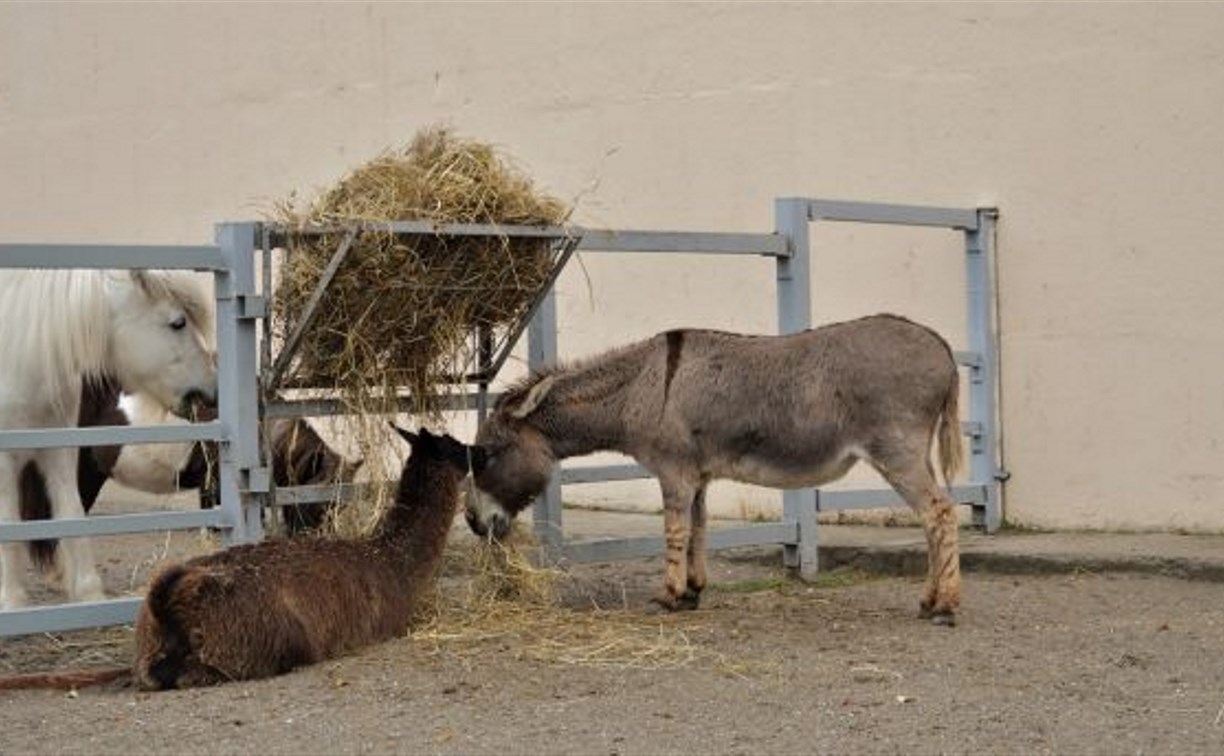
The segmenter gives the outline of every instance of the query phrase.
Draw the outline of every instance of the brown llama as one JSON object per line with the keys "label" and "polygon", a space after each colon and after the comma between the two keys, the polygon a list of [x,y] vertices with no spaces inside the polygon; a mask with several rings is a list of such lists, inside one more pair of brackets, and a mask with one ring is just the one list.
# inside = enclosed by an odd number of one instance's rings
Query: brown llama
{"label": "brown llama", "polygon": [[417,434],[396,428],[413,448],[400,477],[396,498],[373,536],[355,540],[315,538],[268,541],[240,546],[167,567],[153,580],[136,622],[137,652],[133,675],[139,687],[147,690],[181,688],[272,676],[406,633],[424,591],[432,584],[457,507],[460,483],[468,473],[472,449],[448,435],[437,436],[424,429]]}

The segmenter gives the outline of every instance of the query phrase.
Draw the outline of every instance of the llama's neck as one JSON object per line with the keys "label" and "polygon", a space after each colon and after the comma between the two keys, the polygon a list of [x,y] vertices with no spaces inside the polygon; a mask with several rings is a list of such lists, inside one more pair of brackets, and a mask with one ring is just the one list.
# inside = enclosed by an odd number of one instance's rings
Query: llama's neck
{"label": "llama's neck", "polygon": [[422,565],[436,561],[441,555],[456,512],[458,500],[458,475],[448,464],[440,462],[414,463],[411,459],[399,483],[395,501],[384,517],[377,538],[394,545],[392,552],[412,563]]}

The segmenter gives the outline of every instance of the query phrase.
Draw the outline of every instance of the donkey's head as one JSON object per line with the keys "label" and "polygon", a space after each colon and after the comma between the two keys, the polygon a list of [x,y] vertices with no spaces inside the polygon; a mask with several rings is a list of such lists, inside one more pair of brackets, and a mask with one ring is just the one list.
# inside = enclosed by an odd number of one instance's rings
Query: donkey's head
{"label": "donkey's head", "polygon": [[469,497],[465,514],[470,527],[477,536],[501,539],[508,534],[514,517],[533,502],[544,490],[550,479],[555,458],[547,439],[531,421],[531,416],[541,405],[556,379],[548,376],[527,387],[510,392],[502,398],[478,431],[475,443],[478,456],[472,467],[476,488],[475,495]]}

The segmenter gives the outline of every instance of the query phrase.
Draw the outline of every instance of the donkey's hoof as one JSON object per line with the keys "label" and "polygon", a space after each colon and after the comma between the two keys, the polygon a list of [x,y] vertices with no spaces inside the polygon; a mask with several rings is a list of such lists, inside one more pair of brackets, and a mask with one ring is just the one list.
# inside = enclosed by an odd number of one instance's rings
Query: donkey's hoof
{"label": "donkey's hoof", "polygon": [[695,610],[699,608],[701,596],[701,592],[690,587],[682,595],[677,598],[677,610]]}
{"label": "donkey's hoof", "polygon": [[674,596],[669,593],[661,593],[652,598],[646,608],[647,613],[656,613],[696,610],[699,606],[700,600],[700,592],[689,589],[679,596]]}
{"label": "donkey's hoof", "polygon": [[950,610],[935,611],[930,613],[929,618],[933,625],[950,627],[954,627],[957,623],[957,619],[954,612]]}

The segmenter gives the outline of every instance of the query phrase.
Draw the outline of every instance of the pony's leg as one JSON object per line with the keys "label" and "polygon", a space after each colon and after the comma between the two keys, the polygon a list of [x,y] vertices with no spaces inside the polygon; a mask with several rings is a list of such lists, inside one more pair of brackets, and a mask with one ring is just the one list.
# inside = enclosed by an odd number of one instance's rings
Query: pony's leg
{"label": "pony's leg", "polygon": [[[0,608],[5,610],[19,608],[28,604],[28,595],[23,581],[26,568],[26,543],[0,543]],[[0,458],[0,522],[9,523],[17,522],[19,517],[18,498],[19,494],[16,472],[11,463]]]}
{"label": "pony's leg", "polygon": [[698,487],[693,499],[691,514],[691,529],[688,552],[687,596],[691,594],[694,607],[698,606],[700,595],[707,583],[707,573],[705,555],[707,521],[706,494],[706,484]]}
{"label": "pony's leg", "polygon": [[[52,514],[54,519],[84,518],[85,514],[77,485],[76,473],[77,463],[77,449],[73,448],[49,449],[44,456],[43,470],[52,507]],[[64,588],[71,601],[98,601],[106,599],[94,560],[91,542],[85,538],[68,538],[60,541],[58,548],[63,575]]]}
{"label": "pony's leg", "polygon": [[870,462],[901,496],[910,508],[921,516],[928,545],[928,576],[924,596],[920,604],[920,616],[931,619],[937,624],[955,625],[955,612],[959,607],[961,590],[958,537],[958,523],[955,505],[936,481],[935,474],[925,453],[912,450],[908,453],[873,455]]}
{"label": "pony's leg", "polygon": [[655,604],[670,611],[696,608],[698,595],[689,590],[687,569],[691,531],[691,511],[696,493],[696,487],[684,481],[661,477],[660,482],[663,494],[666,555],[666,569],[663,590],[652,600]]}

